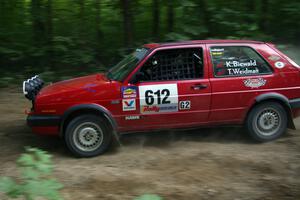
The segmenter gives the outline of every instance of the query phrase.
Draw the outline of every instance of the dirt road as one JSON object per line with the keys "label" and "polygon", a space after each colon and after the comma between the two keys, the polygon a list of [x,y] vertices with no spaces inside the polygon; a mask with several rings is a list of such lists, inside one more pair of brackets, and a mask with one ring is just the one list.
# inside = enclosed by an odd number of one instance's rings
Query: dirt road
{"label": "dirt road", "polygon": [[[38,147],[51,153],[56,166],[54,175],[66,186],[61,192],[66,199],[74,200],[81,199],[87,200],[94,199],[113,199],[130,200],[141,194],[152,193],[160,195],[167,200],[181,199],[186,200],[224,199],[247,200],[257,199],[261,200],[280,199],[300,199],[300,130],[294,131],[289,130],[287,134],[280,139],[273,142],[262,144],[256,144],[239,128],[202,129],[182,132],[169,132],[134,134],[122,137],[121,141],[123,146],[119,148],[114,148],[104,155],[89,159],[74,159],[65,148],[63,142],[59,139],[33,135],[25,124],[24,108],[30,105],[17,89],[1,89],[0,94],[0,176],[16,176],[15,159],[24,151],[23,146]],[[300,119],[296,119],[297,128],[300,129]],[[0,199],[4,198],[0,194]]]}

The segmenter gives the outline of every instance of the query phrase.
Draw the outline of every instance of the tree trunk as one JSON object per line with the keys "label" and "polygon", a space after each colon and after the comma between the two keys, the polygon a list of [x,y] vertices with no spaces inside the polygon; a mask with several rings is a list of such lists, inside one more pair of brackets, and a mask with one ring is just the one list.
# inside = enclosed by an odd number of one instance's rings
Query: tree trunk
{"label": "tree trunk", "polygon": [[120,0],[121,5],[122,9],[123,18],[124,34],[124,44],[127,48],[131,47],[131,46],[133,42],[132,24],[132,15],[130,3],[130,0]]}
{"label": "tree trunk", "polygon": [[96,42],[95,49],[97,53],[97,59],[101,61],[102,59],[102,55],[101,51],[102,47],[102,43],[104,40],[104,36],[101,29],[101,0],[95,0],[95,4],[96,14],[95,13],[96,19],[96,25],[95,23],[96,29]]}
{"label": "tree trunk", "polygon": [[210,12],[209,12],[206,0],[199,0],[198,3],[199,1],[199,6],[200,18],[202,18],[203,25],[204,25],[207,31],[205,35],[203,36],[206,38],[210,37],[212,35],[211,33],[213,32],[210,20],[211,19]]}
{"label": "tree trunk", "polygon": [[86,28],[85,23],[85,1],[83,0],[79,0],[79,23],[80,21],[79,28],[79,33],[80,39],[83,39],[84,41],[85,35],[85,31],[86,33],[85,26]]}
{"label": "tree trunk", "polygon": [[173,6],[174,2],[172,1],[168,1],[167,10],[167,30],[169,33],[174,31],[174,4]]}
{"label": "tree trunk", "polygon": [[46,29],[45,24],[42,17],[42,4],[41,0],[32,0],[31,3],[31,12],[32,20],[33,38],[33,42],[35,45],[35,46],[39,47],[43,46],[43,45],[46,40]]}
{"label": "tree trunk", "polygon": [[245,19],[245,21],[249,24],[255,23],[255,19],[254,21],[255,15],[255,3],[257,2],[253,1],[246,1],[245,4],[246,10],[245,10],[248,15]]}
{"label": "tree trunk", "polygon": [[265,1],[261,1],[261,6],[260,17],[259,26],[261,30],[261,31],[266,32],[266,31],[268,27],[268,18],[269,4],[269,0],[263,0]]}
{"label": "tree trunk", "polygon": [[53,29],[52,12],[52,0],[48,0],[46,5],[47,13],[46,21],[47,35],[48,54],[49,55],[47,55],[49,63],[49,64],[52,69],[53,65],[53,46],[52,42],[53,38]]}
{"label": "tree trunk", "polygon": [[101,27],[100,29],[101,21],[101,0],[95,0],[96,17],[96,39],[98,44],[100,44],[102,37],[103,37]]}
{"label": "tree trunk", "polygon": [[153,18],[153,27],[152,31],[153,37],[155,41],[159,41],[160,40],[159,31],[160,18],[159,5],[159,0],[153,0],[152,2]]}

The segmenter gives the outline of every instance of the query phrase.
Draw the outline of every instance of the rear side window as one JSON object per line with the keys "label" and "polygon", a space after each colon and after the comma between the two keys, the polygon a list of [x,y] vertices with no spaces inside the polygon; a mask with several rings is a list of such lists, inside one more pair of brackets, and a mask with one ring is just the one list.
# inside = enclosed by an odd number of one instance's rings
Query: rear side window
{"label": "rear side window", "polygon": [[269,74],[273,73],[267,62],[255,51],[252,48],[243,46],[215,46],[210,48],[210,53],[212,60],[214,71],[215,77],[240,76],[247,76],[256,75]]}

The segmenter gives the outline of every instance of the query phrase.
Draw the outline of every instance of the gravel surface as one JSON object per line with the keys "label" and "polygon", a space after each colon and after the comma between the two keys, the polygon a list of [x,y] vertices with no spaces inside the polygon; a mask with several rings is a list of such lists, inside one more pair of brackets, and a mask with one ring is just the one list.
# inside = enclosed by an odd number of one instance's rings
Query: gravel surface
{"label": "gravel surface", "polygon": [[[65,185],[62,194],[65,199],[75,200],[80,199],[115,199],[130,200],[139,195],[146,193],[160,194],[164,199],[201,200],[209,199],[232,200],[241,200],[300,199],[300,130],[290,130],[281,138],[272,142],[261,144],[253,142],[241,128],[224,128],[202,129],[187,131],[129,134],[121,138],[122,147],[114,147],[104,155],[88,159],[76,159],[67,151],[62,140],[58,138],[37,136],[31,133],[30,129],[26,127],[24,109],[30,105],[17,89],[0,89],[0,160],[0,176],[17,176],[15,161],[24,151],[24,146],[38,147],[52,154],[55,165],[55,177]],[[298,129],[300,129],[300,118],[294,120]],[[5,199],[3,194],[0,199]]]}

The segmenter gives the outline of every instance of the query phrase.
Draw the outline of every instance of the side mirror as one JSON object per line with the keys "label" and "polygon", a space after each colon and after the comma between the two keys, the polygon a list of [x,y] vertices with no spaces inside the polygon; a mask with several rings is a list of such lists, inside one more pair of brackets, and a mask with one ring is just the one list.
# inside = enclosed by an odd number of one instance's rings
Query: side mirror
{"label": "side mirror", "polygon": [[144,80],[145,76],[146,75],[142,72],[139,72],[135,74],[133,78],[130,82],[130,83],[135,84],[141,81],[142,80]]}

